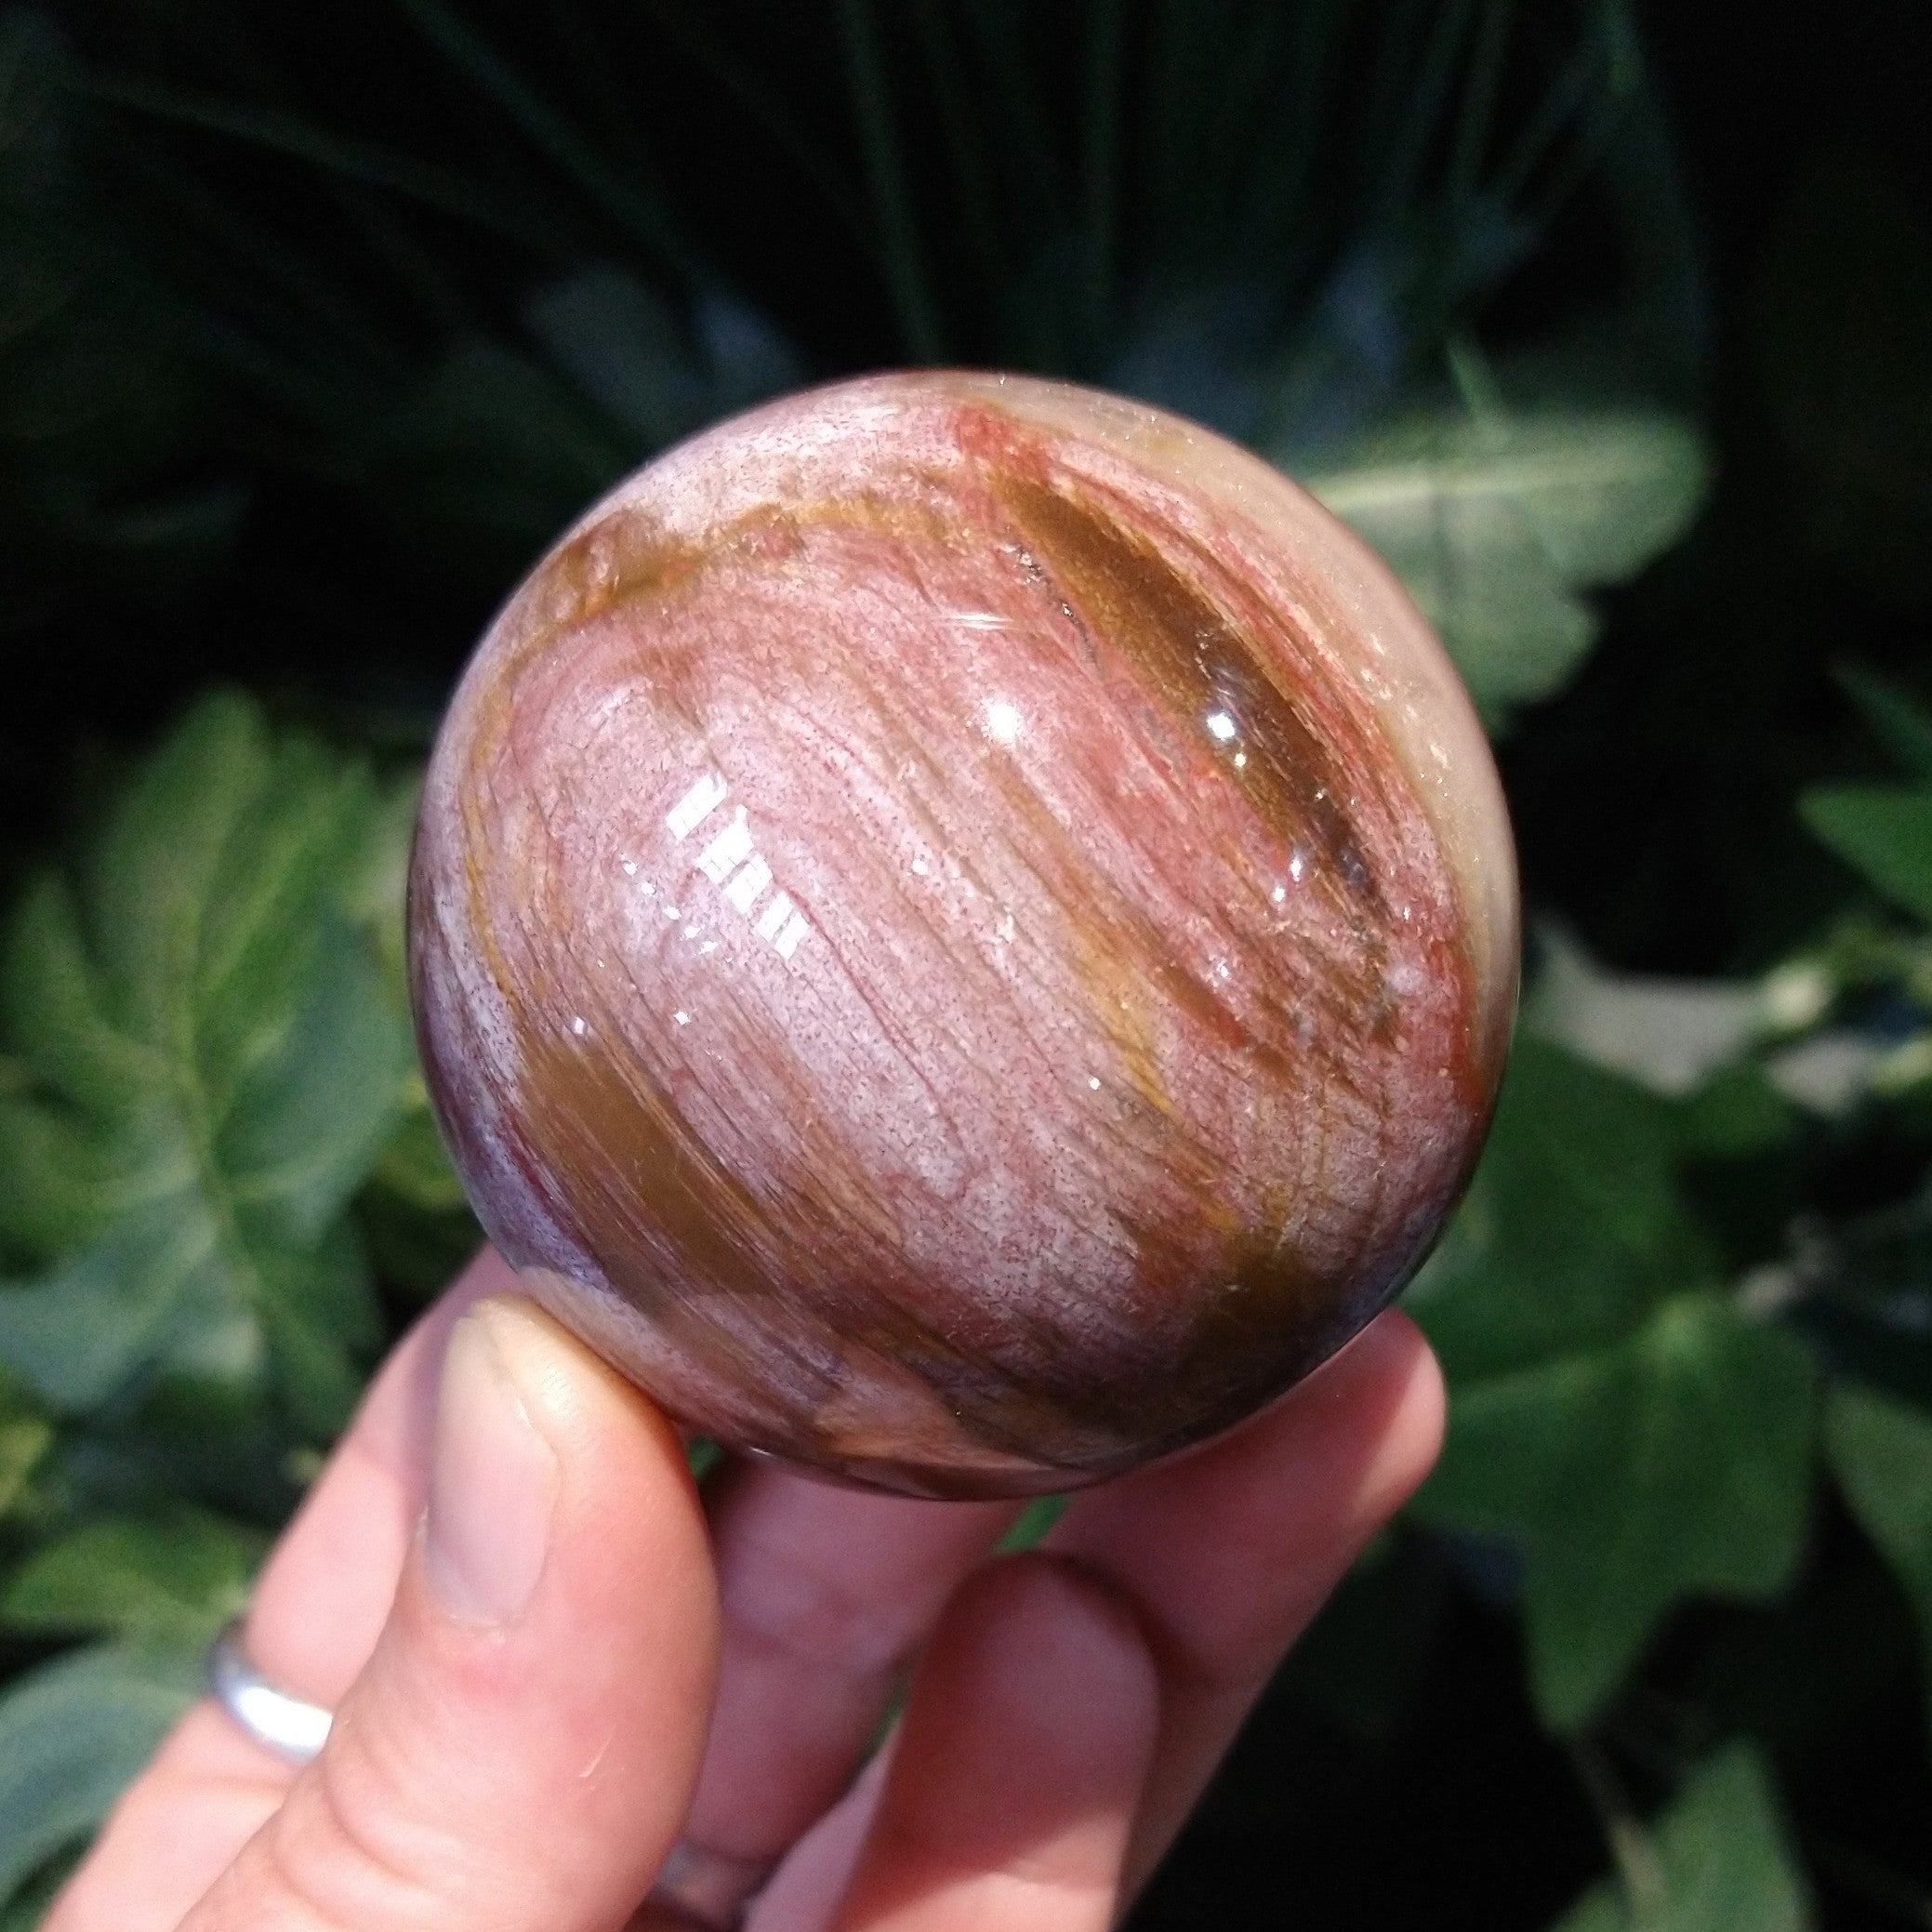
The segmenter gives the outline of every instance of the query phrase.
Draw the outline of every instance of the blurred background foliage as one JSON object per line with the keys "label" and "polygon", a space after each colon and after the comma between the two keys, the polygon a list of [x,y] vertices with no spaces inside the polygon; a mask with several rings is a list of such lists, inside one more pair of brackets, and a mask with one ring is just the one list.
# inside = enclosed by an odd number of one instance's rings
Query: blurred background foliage
{"label": "blurred background foliage", "polygon": [[1291,1660],[1133,1924],[1146,1931],[1277,1916],[1356,1928],[1468,1915],[1489,1925],[1703,1932],[1932,1925],[1932,223],[1923,28],[1886,0],[1768,11],[1614,0],[348,0],[330,9],[248,9],[231,0],[45,0],[0,12],[0,1926],[27,1928],[117,1791],[196,1688],[200,1659],[385,1347],[475,1241],[414,1071],[401,974],[401,888],[417,770],[449,681],[496,598],[589,497],[668,440],[797,382],[897,362],[973,362],[1070,375],[1170,404],[1243,440],[1303,481],[1381,549],[1444,632],[1496,737],[1518,824],[1533,933],[1521,1038],[1490,1148],[1454,1230],[1410,1293],[1454,1392],[1442,1468]]}

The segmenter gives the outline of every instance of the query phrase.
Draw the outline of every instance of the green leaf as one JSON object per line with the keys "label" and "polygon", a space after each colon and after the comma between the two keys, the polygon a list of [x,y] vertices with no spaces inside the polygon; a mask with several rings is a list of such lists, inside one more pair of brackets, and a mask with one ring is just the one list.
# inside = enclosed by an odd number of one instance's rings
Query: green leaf
{"label": "green leaf", "polygon": [[1618,1342],[1635,1331],[1667,1295],[1714,1277],[1715,1261],[1679,1198],[1674,1170],[1676,1109],[1645,1087],[1533,1037],[1515,1046],[1485,1157],[1448,1237],[1409,1291],[1407,1304],[1426,1328],[1455,1389]]}
{"label": "green leaf", "polygon": [[15,1103],[76,1146],[75,1194],[53,1218],[17,1199],[11,1224],[17,1241],[61,1224],[87,1236],[36,1277],[0,1288],[0,1356],[59,1411],[86,1410],[164,1370],[252,1383],[271,1363],[307,1426],[343,1415],[357,1384],[349,1352],[377,1333],[363,1263],[342,1215],[395,1123],[412,1060],[405,1022],[366,938],[338,906],[377,803],[363,766],[297,736],[275,737],[246,701],[223,695],[202,703],[138,774],[74,877],[45,880],[27,895],[5,954],[0,1018],[32,1088]]}
{"label": "green leaf", "polygon": [[200,1652],[111,1643],[67,1655],[13,1680],[0,1699],[0,1897],[5,1897],[52,1857],[88,1836],[203,1687]]}
{"label": "green leaf", "polygon": [[1928,1717],[1932,1719],[1932,1415],[1860,1387],[1844,1385],[1833,1390],[1825,1412],[1825,1441],[1833,1471],[1854,1515],[1893,1568],[1912,1601],[1925,1646],[1925,1683]]}
{"label": "green leaf", "polygon": [[53,1441],[53,1429],[45,1419],[32,1414],[9,1412],[6,1403],[0,1401],[0,1518],[6,1518],[26,1493],[29,1482]]}
{"label": "green leaf", "polygon": [[1049,1534],[1067,1507],[1068,1499],[1064,1496],[1043,1496],[1030,1499],[1001,1538],[999,1547],[1003,1553],[1031,1550]]}
{"label": "green leaf", "polygon": [[102,1193],[111,1176],[84,1120],[22,1094],[0,1094],[0,1250],[16,1262],[35,1260],[85,1244],[99,1230]]}
{"label": "green leaf", "polygon": [[[443,1146],[419,1070],[412,1065],[402,1085],[399,1117],[358,1198],[357,1224],[385,1282],[429,1295],[438,1291],[483,1241],[463,1188]],[[361,852],[344,886],[343,904],[351,920],[368,934],[391,998],[399,1010],[407,1010],[405,906],[407,870],[421,774],[413,769],[386,785]]]}
{"label": "green leaf", "polygon": [[422,773],[414,766],[383,784],[356,854],[338,887],[338,901],[349,919],[367,935],[400,1011],[407,1009],[406,911],[407,878]]}
{"label": "green leaf", "polygon": [[1522,1549],[1532,1688],[1544,1719],[1559,1729],[1581,1724],[1608,1698],[1672,1604],[1687,1594],[1763,1596],[1782,1585],[1797,1555],[1808,1505],[1813,1379],[1807,1355],[1788,1334],[1753,1323],[1715,1286],[1715,1261],[1678,1192],[1674,1171],[1678,1114],[1651,1092],[1532,1039],[1518,1043],[1489,1146],[1449,1240],[1419,1279],[1409,1305],[1437,1347],[1450,1383],[1449,1430],[1441,1463],[1415,1506],[1425,1520],[1512,1541]]}
{"label": "green leaf", "polygon": [[1543,1717],[1560,1730],[1584,1724],[1608,1697],[1677,1598],[1705,1593],[1762,1599],[1783,1587],[1799,1555],[1809,1494],[1813,1378],[1805,1350],[1783,1332],[1748,1323],[1725,1298],[1693,1293],[1668,1302],[1628,1341],[1453,1391],[1449,1445],[1420,1505],[1424,1515],[1462,1528],[1509,1536],[1523,1546],[1532,1688]]}
{"label": "green leaf", "polygon": [[381,1320],[368,1290],[363,1249],[352,1224],[338,1223],[311,1252],[273,1254],[264,1265],[261,1313],[268,1346],[278,1366],[284,1394],[295,1421],[316,1437],[332,1438],[348,1423],[364,1381],[356,1358],[373,1356],[381,1339]]}
{"label": "green leaf", "polygon": [[1437,414],[1397,424],[1345,447],[1303,480],[1309,489],[1380,552],[1440,632],[1485,719],[1499,727],[1514,707],[1552,694],[1570,676],[1594,640],[1597,620],[1576,592],[1629,577],[1683,532],[1703,497],[1709,467],[1700,440],[1684,420],[1653,411]]}
{"label": "green leaf", "polygon": [[1896,787],[1829,787],[1809,789],[1800,801],[1800,814],[1813,833],[1885,894],[1923,920],[1932,920],[1932,792]]}
{"label": "green leaf", "polygon": [[1554,1932],[1804,1932],[1813,1919],[1800,1872],[1789,1849],[1774,1789],[1760,1754],[1749,1745],[1738,1743],[1709,1760],[1625,1865],[1623,1879],[1594,1887],[1558,1924]]}
{"label": "green leaf", "polygon": [[266,1551],[267,1540],[258,1532],[202,1511],[181,1509],[148,1517],[92,1522],[36,1550],[0,1593],[0,1620],[19,1632],[60,1634],[88,1633],[174,1644],[190,1649],[204,1645],[245,1605],[250,1581]]}
{"label": "green leaf", "polygon": [[443,1143],[420,1077],[415,1077],[405,1088],[405,1111],[385,1147],[371,1177],[371,1185],[426,1213],[441,1214],[465,1209],[468,1200]]}
{"label": "green leaf", "polygon": [[1747,1061],[1722,1066],[1687,1099],[1680,1117],[1680,1142],[1688,1155],[1735,1158],[1766,1153],[1789,1143],[1795,1132],[1797,1117],[1793,1105],[1758,1065]]}
{"label": "green leaf", "polygon": [[[59,1413],[78,1413],[99,1407],[165,1353],[179,1329],[179,1355],[207,1360],[216,1328],[205,1319],[191,1331],[187,1311],[198,1277],[211,1259],[202,1227],[171,1230],[165,1214],[130,1214],[107,1236],[70,1263],[24,1284],[0,1289],[0,1357]],[[232,1328],[213,1354],[225,1358],[238,1378],[253,1381],[261,1364],[258,1326],[250,1313],[238,1331]]]}

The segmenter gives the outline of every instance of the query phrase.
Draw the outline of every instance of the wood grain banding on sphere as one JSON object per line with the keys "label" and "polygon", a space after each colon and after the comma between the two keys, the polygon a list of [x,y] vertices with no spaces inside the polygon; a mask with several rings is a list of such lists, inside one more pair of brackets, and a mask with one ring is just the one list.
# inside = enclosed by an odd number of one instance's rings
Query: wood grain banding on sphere
{"label": "wood grain banding on sphere", "polygon": [[1224,1428],[1325,1357],[1400,1288],[1466,1178],[1501,1075],[1517,945],[1510,837],[1486,746],[1441,651],[1388,575],[1355,539],[1271,470],[1178,419],[1064,386],[967,376],[898,376],[786,400],[683,444],[618,489],[542,563],[498,619],[461,683],[426,783],[412,881],[413,983],[438,1113],[486,1228],[550,1304],[685,1421],[729,1440],[919,1494],[1049,1490],[1100,1477]]}

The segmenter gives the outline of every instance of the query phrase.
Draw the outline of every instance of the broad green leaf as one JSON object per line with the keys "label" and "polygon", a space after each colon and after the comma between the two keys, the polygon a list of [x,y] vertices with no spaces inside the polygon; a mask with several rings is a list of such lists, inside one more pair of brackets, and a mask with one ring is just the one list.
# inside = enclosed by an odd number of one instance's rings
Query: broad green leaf
{"label": "broad green leaf", "polygon": [[387,781],[381,787],[360,848],[339,884],[339,900],[346,915],[368,935],[399,1007],[407,1005],[406,923],[407,876],[421,782],[421,769],[415,767]]}
{"label": "broad green leaf", "polygon": [[363,1249],[353,1226],[339,1222],[311,1251],[301,1254],[274,1253],[263,1264],[261,1318],[269,1350],[276,1364],[283,1391],[297,1422],[315,1436],[331,1437],[348,1422],[364,1382],[354,1358],[372,1356],[381,1338],[381,1324],[368,1290]]}
{"label": "broad green leaf", "polygon": [[101,1199],[111,1173],[86,1122],[68,1110],[46,1105],[31,1096],[31,1078],[23,1074],[20,1092],[0,1093],[0,1250],[18,1264],[84,1245],[98,1232],[101,1219]]}
{"label": "broad green leaf", "polygon": [[1809,1357],[1789,1335],[1745,1320],[1726,1298],[1706,1292],[1669,1300],[1627,1341],[1452,1390],[1449,1443],[1419,1505],[1427,1518],[1515,1540],[1523,1549],[1532,1688],[1545,1720],[1561,1729],[1585,1723],[1610,1695],[1674,1603],[1699,1593],[1762,1599],[1785,1584],[1799,1554],[1809,1498],[1813,1392]]}
{"label": "broad green leaf", "polygon": [[250,1581],[267,1548],[261,1534],[203,1511],[181,1509],[142,1518],[120,1518],[91,1523],[37,1549],[0,1592],[0,1621],[21,1632],[99,1634],[192,1647],[205,1644],[245,1605]]}
{"label": "broad green leaf", "polygon": [[1932,1414],[1868,1390],[1846,1384],[1833,1390],[1825,1414],[1825,1439],[1832,1468],[1850,1507],[1872,1540],[1888,1560],[1912,1600],[1923,1635],[1928,1717],[1932,1715]]}
{"label": "broad green leaf", "polygon": [[0,1898],[4,1898],[47,1860],[89,1835],[202,1688],[202,1664],[199,1651],[109,1643],[72,1653],[14,1679],[0,1697]]}
{"label": "broad green leaf", "polygon": [[44,1418],[22,1412],[12,1412],[0,1401],[0,1519],[7,1515],[26,1492],[29,1482],[51,1445],[54,1430]]}
{"label": "broad green leaf", "polygon": [[1419,1280],[1409,1304],[1441,1354],[1450,1388],[1449,1430],[1441,1463],[1415,1506],[1426,1520],[1507,1539],[1522,1549],[1532,1687],[1544,1718],[1559,1729],[1583,1723],[1611,1692],[1673,1603],[1689,1594],[1760,1596],[1780,1586],[1797,1555],[1808,1499],[1813,1375],[1802,1346],[1782,1332],[1752,1323],[1715,1285],[1715,1262],[1678,1193],[1673,1170],[1681,1116],[1655,1094],[1534,1039],[1518,1042],[1489,1148],[1449,1239]]}
{"label": "broad green leaf", "polygon": [[1760,1066],[1748,1060],[1724,1065],[1686,1099],[1680,1117],[1680,1144],[1688,1155],[1733,1158],[1763,1153],[1792,1140],[1797,1120],[1793,1105]]}
{"label": "broad green leaf", "polygon": [[433,1214],[463,1210],[468,1199],[441,1140],[422,1081],[417,1076],[405,1088],[405,1110],[372,1173],[372,1184],[409,1206]]}
{"label": "broad green leaf", "polygon": [[1802,815],[1813,833],[1888,897],[1922,920],[1932,920],[1932,792],[1899,787],[1829,787],[1808,790],[1799,803]]}
{"label": "broad green leaf", "polygon": [[[359,1198],[358,1224],[384,1280],[428,1296],[440,1290],[483,1240],[459,1180],[443,1147],[420,1072],[412,1065],[403,1084],[399,1117]],[[359,860],[345,884],[344,907],[368,936],[397,1006],[406,1006],[405,887],[420,774],[412,770],[386,786]]]}
{"label": "broad green leaf", "polygon": [[1616,1343],[1636,1330],[1665,1296],[1714,1277],[1715,1263],[1677,1193],[1673,1166],[1677,1117],[1670,1104],[1638,1084],[1535,1038],[1522,1038],[1515,1047],[1484,1159],[1449,1235],[1409,1291],[1406,1304],[1426,1327],[1454,1389]]}
{"label": "broad green leaf", "polygon": [[252,1309],[239,1309],[240,1324],[222,1329],[195,1290],[202,1277],[219,1263],[212,1240],[190,1201],[181,1214],[128,1211],[104,1237],[71,1261],[27,1282],[0,1289],[0,1357],[59,1413],[79,1413],[100,1406],[147,1366],[171,1353],[206,1362],[214,1336],[222,1336],[216,1352],[238,1380],[257,1381],[264,1360],[259,1324]]}
{"label": "broad green leaf", "polygon": [[1595,1886],[1559,1923],[1554,1932],[1804,1932],[1813,1920],[1802,1876],[1789,1848],[1772,1780],[1757,1751],[1738,1743],[1708,1760],[1625,1863],[1621,1878]]}
{"label": "broad green leaf", "polygon": [[0,1356],[58,1410],[86,1410],[162,1369],[250,1383],[271,1364],[303,1424],[320,1430],[342,1420],[357,1382],[348,1354],[377,1332],[363,1265],[342,1214],[397,1120],[411,1060],[405,1020],[367,939],[339,904],[377,812],[364,768],[298,736],[275,737],[245,700],[220,695],[202,703],[138,774],[74,877],[42,880],[23,904],[5,954],[0,1022],[32,1088],[14,1104],[75,1145],[76,1194],[52,1220],[14,1200],[12,1236],[28,1247],[57,1224],[85,1235],[38,1275],[0,1288]]}
{"label": "broad green leaf", "polygon": [[1304,480],[1308,488],[1379,551],[1441,633],[1485,719],[1499,726],[1514,706],[1550,695],[1568,678],[1594,640],[1597,620],[1577,592],[1629,577],[1683,532],[1702,498],[1709,470],[1701,442],[1688,425],[1673,416],[1643,411],[1554,412],[1440,414],[1393,426],[1338,452]]}

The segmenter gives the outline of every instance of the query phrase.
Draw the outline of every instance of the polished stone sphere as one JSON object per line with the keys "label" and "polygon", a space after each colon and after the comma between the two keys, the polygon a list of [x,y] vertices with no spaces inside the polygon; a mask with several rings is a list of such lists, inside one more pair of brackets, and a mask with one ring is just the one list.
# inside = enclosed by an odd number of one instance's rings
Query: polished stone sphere
{"label": "polished stone sphere", "polygon": [[1391,576],[1352,535],[1274,470],[1177,417],[1069,385],[925,372],[849,382],[781,401],[696,436],[624,483],[545,556],[494,624],[457,690],[426,779],[411,880],[412,985],[427,1076],[446,1139],[485,1229],[546,1305],[693,1429],[848,1478],[935,1497],[1056,1490],[1102,1478],[1225,1429],[1324,1360],[1395,1295],[1423,1257],[1469,1173],[1495,1099],[1513,1010],[1518,945],[1512,839],[1485,738],[1442,649]]}

